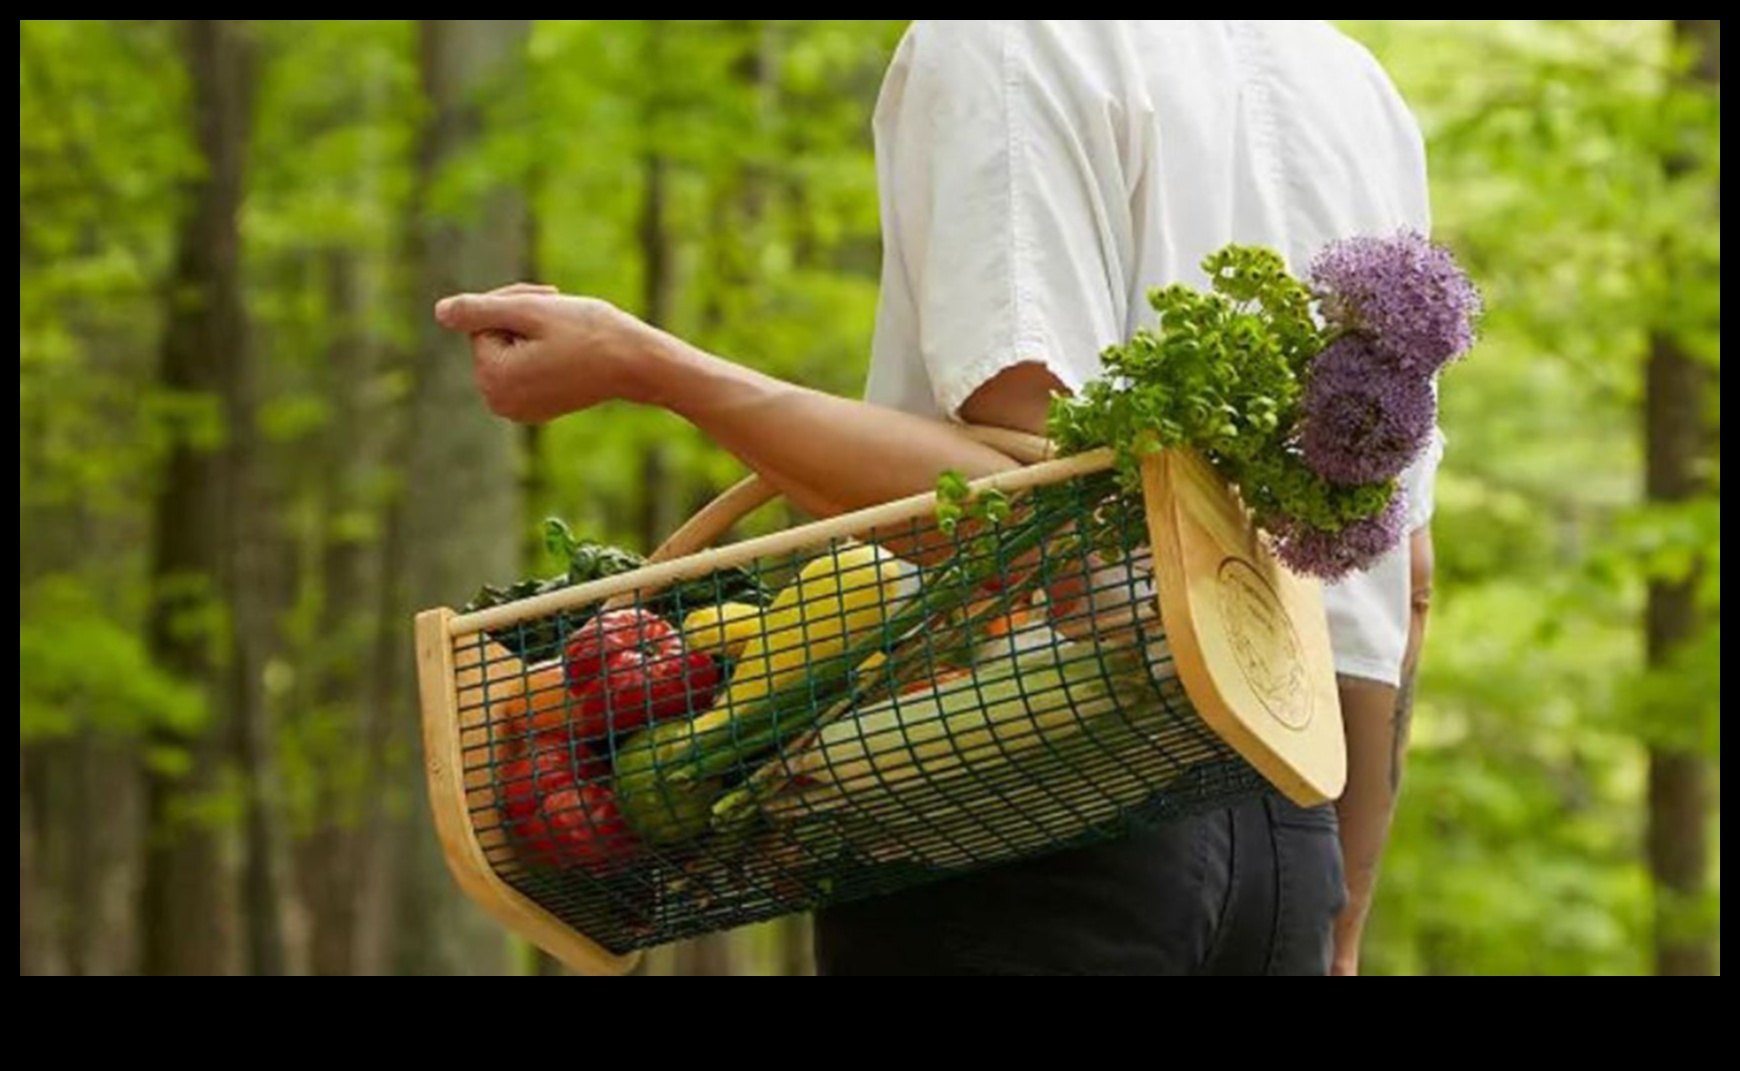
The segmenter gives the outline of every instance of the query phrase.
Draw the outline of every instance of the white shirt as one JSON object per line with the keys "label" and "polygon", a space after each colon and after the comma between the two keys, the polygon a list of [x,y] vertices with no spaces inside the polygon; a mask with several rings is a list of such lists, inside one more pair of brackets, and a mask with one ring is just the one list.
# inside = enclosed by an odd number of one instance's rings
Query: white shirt
{"label": "white shirt", "polygon": [[[1155,319],[1144,297],[1149,288],[1180,281],[1204,287],[1200,262],[1228,242],[1270,246],[1301,271],[1324,245],[1338,238],[1430,229],[1425,159],[1418,126],[1380,66],[1366,50],[1323,22],[1103,20],[916,20],[901,43],[883,85],[875,119],[884,247],[882,286],[867,396],[871,401],[920,414],[951,417],[978,388],[1012,365],[1041,362],[1072,390],[1099,373],[1099,353]],[[1370,569],[1325,590],[1338,673],[1395,684],[1399,679],[1409,620],[1409,557],[1405,545]],[[1412,528],[1427,523],[1440,444],[1404,477]]]}

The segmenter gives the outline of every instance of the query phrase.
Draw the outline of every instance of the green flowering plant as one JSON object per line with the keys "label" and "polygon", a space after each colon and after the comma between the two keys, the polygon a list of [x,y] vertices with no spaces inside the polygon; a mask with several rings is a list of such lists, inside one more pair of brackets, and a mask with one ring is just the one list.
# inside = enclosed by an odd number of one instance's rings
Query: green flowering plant
{"label": "green flowering plant", "polygon": [[1297,572],[1333,581],[1368,566],[1401,542],[1406,515],[1398,477],[1430,444],[1436,425],[1435,374],[1471,348],[1480,304],[1477,292],[1448,252],[1416,234],[1406,232],[1389,238],[1360,238],[1331,245],[1313,264],[1308,282],[1291,274],[1279,253],[1261,247],[1227,246],[1204,261],[1208,290],[1176,285],[1154,290],[1149,298],[1158,322],[1102,353],[1103,374],[1073,396],[1053,399],[1047,432],[1064,455],[1110,446],[1124,490],[1139,494],[1141,458],[1158,450],[1197,449],[1236,487],[1283,561]]}

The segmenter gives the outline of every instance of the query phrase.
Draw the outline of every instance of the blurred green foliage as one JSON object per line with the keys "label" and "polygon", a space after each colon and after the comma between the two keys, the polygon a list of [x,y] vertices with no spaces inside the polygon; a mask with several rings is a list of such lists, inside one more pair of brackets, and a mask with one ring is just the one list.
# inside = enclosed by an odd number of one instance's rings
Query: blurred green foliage
{"label": "blurred green foliage", "polygon": [[[1664,21],[1400,20],[1343,23],[1380,56],[1420,116],[1431,145],[1438,230],[1482,282],[1490,312],[1481,349],[1447,381],[1443,404],[1450,449],[1438,494],[1439,585],[1407,789],[1373,924],[1367,968],[1380,973],[1636,973],[1650,969],[1651,889],[1643,855],[1646,742],[1695,745],[1719,765],[1719,450],[1700,498],[1671,508],[1643,504],[1641,390],[1652,335],[1672,338],[1710,365],[1709,420],[1719,430],[1719,94],[1688,91]],[[461,219],[478,210],[476,192],[511,180],[529,193],[539,279],[642,310],[647,296],[644,190],[650,160],[666,170],[669,327],[708,348],[819,389],[855,394],[862,382],[876,295],[878,206],[867,116],[903,20],[576,20],[536,24],[524,74],[487,98],[482,142],[437,178],[428,211]],[[212,399],[169,395],[153,385],[163,309],[200,296],[166,293],[177,191],[200,167],[184,117],[188,84],[165,22],[35,20],[20,22],[21,745],[87,733],[142,742],[153,727],[190,731],[215,721],[210,698],[152,666],[141,636],[151,493],[168,442],[222,442],[221,412]],[[421,311],[408,300],[417,128],[423,117],[414,26],[404,21],[255,22],[259,60],[243,234],[250,327],[262,364],[260,421],[271,471],[274,647],[267,669],[291,828],[329,781],[367,792],[369,770],[331,756],[335,710],[321,707],[307,680],[371,657],[372,634],[323,634],[318,557],[330,539],[376,548],[401,478],[386,456],[334,466],[328,438],[347,406],[387,413],[404,400]],[[740,471],[679,420],[615,407],[549,427],[535,442],[532,516],[563,514],[587,537],[630,544],[671,525]],[[1642,621],[1647,582],[1694,569],[1710,627],[1665,670],[1644,671]],[[1719,933],[1719,891],[1692,921]],[[526,539],[525,518],[502,517],[504,539]],[[659,488],[646,487],[648,451],[657,451]],[[754,962],[778,965],[756,934]]]}

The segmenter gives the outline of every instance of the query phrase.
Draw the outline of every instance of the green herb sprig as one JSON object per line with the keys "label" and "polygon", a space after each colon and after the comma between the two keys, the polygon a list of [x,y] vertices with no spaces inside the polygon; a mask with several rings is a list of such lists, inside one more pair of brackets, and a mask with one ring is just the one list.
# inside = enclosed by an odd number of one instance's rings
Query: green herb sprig
{"label": "green herb sprig", "polygon": [[1160,449],[1196,448],[1241,490],[1260,522],[1287,517],[1330,532],[1383,511],[1393,490],[1390,484],[1354,487],[1333,485],[1306,466],[1290,439],[1299,417],[1305,370],[1332,337],[1313,318],[1315,296],[1307,285],[1290,274],[1279,254],[1266,248],[1230,246],[1210,256],[1204,265],[1212,286],[1204,292],[1180,284],[1152,291],[1148,299],[1159,316],[1156,328],[1139,330],[1129,341],[1103,352],[1104,375],[1088,383],[1078,395],[1053,400],[1047,430],[1063,455],[1111,445],[1125,491],[1139,492],[1141,458]]}

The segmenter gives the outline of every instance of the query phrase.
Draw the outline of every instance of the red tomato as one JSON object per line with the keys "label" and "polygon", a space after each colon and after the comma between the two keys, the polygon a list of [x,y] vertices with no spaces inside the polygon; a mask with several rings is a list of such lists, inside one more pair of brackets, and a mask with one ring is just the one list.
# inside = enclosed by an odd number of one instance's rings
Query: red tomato
{"label": "red tomato", "polygon": [[550,866],[559,864],[557,843],[546,820],[541,817],[531,817],[515,823],[511,826],[515,841],[516,854],[524,861],[536,865]]}
{"label": "red tomato", "polygon": [[539,752],[532,760],[519,759],[500,765],[496,775],[501,792],[503,810],[510,820],[529,818],[538,812],[541,800],[549,794],[571,788],[576,780],[574,767],[567,755],[555,750]]}
{"label": "red tomato", "polygon": [[628,733],[648,724],[698,713],[710,707],[720,680],[716,664],[704,653],[687,651],[679,634],[666,621],[644,610],[623,610],[599,614],[574,633],[565,648],[566,684],[578,707],[569,715],[577,739],[599,753],[608,751],[611,739]]}
{"label": "red tomato", "polygon": [[637,845],[635,836],[620,812],[610,791],[602,786],[588,785],[552,793],[542,800],[541,817],[555,846],[558,865],[597,869],[633,851]]}
{"label": "red tomato", "polygon": [[528,760],[516,760],[503,764],[497,771],[499,795],[515,852],[526,863],[543,866],[597,869],[635,849],[636,839],[616,804],[612,792],[600,782],[607,773],[600,760],[582,755],[577,764],[566,752],[545,751]]}

